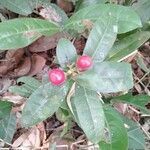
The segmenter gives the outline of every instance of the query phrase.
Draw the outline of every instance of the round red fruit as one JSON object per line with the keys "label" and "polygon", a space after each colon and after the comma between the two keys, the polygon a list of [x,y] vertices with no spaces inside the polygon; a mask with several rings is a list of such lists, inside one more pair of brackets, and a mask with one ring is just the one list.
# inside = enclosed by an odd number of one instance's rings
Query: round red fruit
{"label": "round red fruit", "polygon": [[49,77],[49,81],[54,85],[60,85],[64,83],[66,79],[65,74],[63,70],[56,68],[58,69],[53,69],[48,72]]}
{"label": "round red fruit", "polygon": [[91,68],[92,64],[93,64],[92,59],[90,56],[84,55],[82,56],[81,56],[77,59],[76,66],[77,67],[79,71],[84,71],[90,68]]}

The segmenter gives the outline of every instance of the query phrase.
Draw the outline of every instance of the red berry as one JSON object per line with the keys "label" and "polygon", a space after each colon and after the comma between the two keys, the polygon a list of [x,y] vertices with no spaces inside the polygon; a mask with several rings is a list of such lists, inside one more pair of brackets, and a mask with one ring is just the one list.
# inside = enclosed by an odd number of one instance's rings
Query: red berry
{"label": "red berry", "polygon": [[77,59],[76,66],[80,71],[84,71],[88,69],[92,66],[93,63],[91,57],[86,55],[82,56],[81,56]]}
{"label": "red berry", "polygon": [[66,78],[65,75],[64,71],[60,69],[56,68],[58,69],[53,69],[48,72],[49,77],[49,81],[54,85],[60,85],[64,83]]}

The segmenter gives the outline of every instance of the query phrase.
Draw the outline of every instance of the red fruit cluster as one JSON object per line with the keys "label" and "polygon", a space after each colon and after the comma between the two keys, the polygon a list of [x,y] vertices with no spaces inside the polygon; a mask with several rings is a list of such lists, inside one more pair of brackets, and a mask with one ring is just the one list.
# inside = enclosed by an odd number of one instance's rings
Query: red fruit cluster
{"label": "red fruit cluster", "polygon": [[[49,78],[49,80],[53,85],[57,85],[58,86],[64,83],[66,79],[66,77],[64,71],[58,68],[50,70],[48,74]],[[86,55],[82,55],[84,56],[81,56],[77,59],[76,64],[77,69],[80,71],[84,71],[89,69],[89,67],[90,69],[93,63],[91,57]]]}

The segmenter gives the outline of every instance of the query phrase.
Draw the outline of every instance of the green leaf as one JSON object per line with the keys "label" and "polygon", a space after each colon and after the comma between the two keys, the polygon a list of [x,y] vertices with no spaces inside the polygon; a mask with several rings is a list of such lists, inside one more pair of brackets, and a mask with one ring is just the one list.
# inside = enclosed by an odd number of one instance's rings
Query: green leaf
{"label": "green leaf", "polygon": [[79,84],[85,87],[85,88],[100,92],[105,93],[115,92],[126,91],[132,88],[133,87],[133,83],[132,70],[130,65],[124,62],[119,63],[115,62],[103,62],[101,63],[95,63],[92,69],[85,72],[77,76],[76,81],[77,79],[78,84]]}
{"label": "green leaf", "polygon": [[56,117],[59,121],[64,122],[66,122],[70,116],[68,111],[64,109],[60,108],[59,108],[56,113]]}
{"label": "green leaf", "polygon": [[0,100],[0,119],[5,118],[10,112],[12,107],[12,103]]}
{"label": "green leaf", "polygon": [[104,114],[101,102],[96,92],[89,90],[77,85],[77,86],[75,90],[75,95],[71,98],[71,102],[73,113],[74,116],[79,126],[82,128],[88,139],[94,143],[98,143],[102,137],[104,130]]}
{"label": "green leaf", "polygon": [[139,67],[147,73],[149,73],[150,72],[150,68],[148,68],[144,62],[143,58],[139,56],[136,58],[136,63],[137,63]]}
{"label": "green leaf", "polygon": [[12,105],[11,103],[3,101],[0,101],[0,139],[1,139],[8,143],[11,143],[13,136],[15,132],[16,126],[16,119],[15,115],[11,113]]}
{"label": "green leaf", "polygon": [[124,38],[117,41],[112,48],[109,53],[106,60],[112,61],[116,61],[120,60],[124,58],[132,53],[144,43],[150,38],[150,32],[142,31],[134,33],[133,33],[125,37]]}
{"label": "green leaf", "polygon": [[109,135],[109,137],[106,132],[106,140],[108,141],[101,141],[99,144],[101,150],[127,150],[128,148],[128,141],[127,132],[125,128],[122,120],[120,116],[116,110],[112,108],[107,106],[108,107],[105,107],[104,111],[106,119]]}
{"label": "green leaf", "polygon": [[36,10],[39,6],[40,4],[40,6],[43,5],[41,6],[50,4],[50,1],[52,0],[27,0],[25,1],[29,1],[29,4],[33,7],[31,8],[36,8]]}
{"label": "green leaf", "polygon": [[60,31],[60,29],[58,26],[51,22],[40,19],[26,18],[20,18],[18,19],[14,19],[0,23],[0,36],[1,34],[0,41],[0,50],[13,49],[24,47],[30,44],[37,39],[43,35],[50,36]]}
{"label": "green leaf", "polygon": [[12,0],[14,1],[10,0],[1,0],[0,3],[0,5],[8,9],[13,12],[23,15],[27,16],[28,15],[32,13],[32,8],[30,4],[29,6],[29,0]]}
{"label": "green leaf", "polygon": [[16,94],[17,94],[24,97],[29,97],[32,93],[34,91],[28,88],[24,85],[19,86],[15,85],[16,86],[12,86],[9,88],[9,92]]}
{"label": "green leaf", "polygon": [[145,141],[144,136],[140,128],[138,127],[134,127],[136,128],[130,128],[128,132],[129,140],[129,150],[138,149],[145,150]]}
{"label": "green leaf", "polygon": [[0,5],[6,8],[11,11],[16,13],[19,14],[26,16],[27,16],[32,13],[32,12],[34,9],[35,8],[41,4],[45,3],[43,4],[50,2],[47,0],[12,0],[14,1],[10,0],[1,0],[0,3]]}
{"label": "green leaf", "polygon": [[131,94],[127,94],[125,95],[113,98],[112,101],[113,103],[120,102],[126,103],[134,106],[141,110],[142,112],[146,114],[150,114],[150,110],[149,110],[144,106],[147,105],[150,101],[150,96],[141,94],[142,95],[138,95],[134,96]]}
{"label": "green leaf", "polygon": [[76,10],[77,11],[83,8],[90,6],[90,5],[99,4],[101,3],[102,4],[106,2],[108,0],[80,0],[78,1],[77,2],[75,11]]}
{"label": "green leaf", "polygon": [[113,45],[116,39],[117,33],[117,26],[115,20],[110,15],[106,18],[100,18],[95,24],[89,36],[84,49],[84,53],[90,55],[96,62],[97,60],[102,62],[105,58],[107,54]]}
{"label": "green leaf", "polygon": [[56,50],[56,53],[57,59],[61,67],[65,68],[67,65],[67,64],[71,64],[75,61],[77,57],[76,48],[74,46],[69,40],[63,38],[59,40]]}
{"label": "green leaf", "polygon": [[11,93],[18,94],[24,97],[29,97],[41,84],[40,82],[32,77],[24,76],[25,77],[20,77],[17,81],[17,83],[23,83],[22,85],[16,86],[18,85],[12,86],[10,87],[9,90]]}
{"label": "green leaf", "polygon": [[65,98],[66,94],[65,85],[59,86],[54,86],[49,83],[46,84],[41,86],[31,95],[27,101],[27,102],[23,110],[22,114],[21,123],[22,121],[22,126],[27,127],[33,126],[34,125],[46,119],[54,114],[58,109]]}
{"label": "green leaf", "polygon": [[148,0],[139,0],[138,2],[134,3],[132,7],[137,13],[141,18],[143,25],[146,21],[147,23],[150,19],[150,1]]}
{"label": "green leaf", "polygon": [[127,127],[128,139],[129,143],[128,148],[130,150],[145,150],[145,137],[143,133],[138,124],[134,122],[126,117],[122,115],[122,118],[124,122],[124,125],[125,123]]}
{"label": "green leaf", "polygon": [[[68,96],[68,94],[71,88],[74,83],[75,82],[71,79],[68,79],[66,83],[66,87],[65,85],[64,89],[66,92]],[[60,107],[65,110],[69,111],[69,107],[68,106],[66,98],[67,100],[67,97],[66,97],[64,101],[62,102]]]}
{"label": "green leaf", "polygon": [[34,90],[36,90],[41,84],[39,81],[32,77],[26,76],[22,76],[24,77],[19,77],[21,78],[17,79],[17,83],[21,83],[20,82],[25,84],[25,85]]}
{"label": "green leaf", "polygon": [[66,29],[69,29],[80,30],[84,28],[84,20],[88,20],[94,22],[98,20],[102,17],[102,18],[106,18],[110,15],[116,19],[118,23],[118,27],[119,33],[124,33],[132,30],[142,26],[141,23],[141,21],[139,17],[131,8],[122,6],[121,5],[105,4],[101,4],[97,5],[93,5],[82,9],[77,12],[67,21],[65,25]]}

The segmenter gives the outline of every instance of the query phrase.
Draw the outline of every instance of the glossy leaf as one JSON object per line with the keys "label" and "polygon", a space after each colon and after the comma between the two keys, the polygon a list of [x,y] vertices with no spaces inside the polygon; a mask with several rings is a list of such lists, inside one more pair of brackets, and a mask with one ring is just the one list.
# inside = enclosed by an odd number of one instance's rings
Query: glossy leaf
{"label": "glossy leaf", "polygon": [[148,0],[139,0],[139,1],[133,4],[133,8],[141,18],[141,19],[143,23],[144,25],[144,23],[149,21],[150,19],[150,1]]}
{"label": "glossy leaf", "polygon": [[67,64],[71,64],[75,61],[77,56],[76,49],[74,46],[69,40],[63,38],[59,40],[56,50],[56,53],[57,59],[61,67],[63,67],[63,68],[67,66]]}
{"label": "glossy leaf", "polygon": [[30,44],[41,36],[43,35],[50,36],[60,31],[60,29],[58,26],[51,22],[40,19],[26,18],[20,18],[18,19],[14,19],[0,23],[0,36],[1,34],[0,41],[0,48],[1,50],[12,49],[23,47],[24,47]]}
{"label": "glossy leaf", "polygon": [[114,111],[116,110],[110,107],[105,107],[104,111],[106,119],[106,124],[108,128],[108,132],[110,133],[106,133],[106,140],[108,141],[101,141],[99,144],[101,150],[127,150],[128,148],[128,139],[127,132],[125,128],[122,120],[120,116],[117,111]]}
{"label": "glossy leaf", "polygon": [[115,21],[113,17],[109,15],[107,18],[100,18],[95,24],[89,36],[84,49],[84,54],[86,54],[92,57],[93,59],[93,60],[102,62],[105,58],[107,54],[113,45],[116,39],[117,33],[117,26]]}
{"label": "glossy leaf", "polygon": [[115,101],[115,103],[117,102],[121,102],[129,104],[134,106],[141,110],[142,112],[146,114],[150,114],[150,110],[149,110],[144,106],[147,105],[150,101],[150,96],[141,94],[142,95],[138,95],[134,96],[130,94],[125,94],[127,95],[120,96],[112,99],[113,104]]}
{"label": "glossy leaf", "polygon": [[95,63],[94,66],[91,70],[87,71],[82,74],[79,75],[76,79],[78,83],[79,84],[85,87],[85,88],[100,92],[104,93],[117,92],[122,91],[126,91],[133,87],[133,83],[132,70],[130,65],[126,63],[122,62],[121,63],[113,62],[103,62],[101,63]]}
{"label": "glossy leaf", "polygon": [[93,5],[82,9],[77,12],[73,15],[72,16],[66,23],[66,29],[70,29],[79,30],[84,29],[85,26],[84,21],[89,21],[94,22],[100,19],[101,18],[105,18],[106,20],[109,15],[110,15],[116,19],[118,23],[118,27],[119,33],[124,33],[130,31],[139,27],[141,27],[141,21],[139,17],[131,8],[122,6],[121,5],[105,4],[100,4],[98,5]]}
{"label": "glossy leaf", "polygon": [[88,139],[94,143],[98,143],[102,137],[104,130],[104,114],[101,102],[96,92],[89,90],[77,85],[76,89],[75,90],[75,95],[71,98],[71,102],[73,113],[74,116],[79,126],[82,128]]}
{"label": "glossy leaf", "polygon": [[130,119],[129,119],[126,117],[122,115],[121,114],[122,120],[123,118],[124,123],[127,127],[128,139],[129,143],[128,148],[130,150],[138,149],[143,150],[145,150],[145,137],[142,131],[138,125],[138,124],[134,122]]}
{"label": "glossy leaf", "polygon": [[27,127],[32,126],[46,119],[51,116],[57,111],[64,99],[66,95],[65,85],[61,86],[54,86],[48,83],[46,84],[41,86],[31,95],[27,101],[27,102],[23,110],[22,114],[21,123],[22,121],[22,126]]}
{"label": "glossy leaf", "polygon": [[12,139],[16,129],[16,119],[15,115],[11,113],[12,105],[11,103],[4,101],[0,101],[0,139],[1,139],[8,143],[11,143]]}
{"label": "glossy leaf", "polygon": [[146,31],[140,31],[142,32],[137,32],[129,35],[120,40],[117,41],[112,48],[109,53],[106,59],[107,60],[112,61],[116,61],[120,60],[124,58],[132,53],[144,43],[150,38],[150,32]]}

